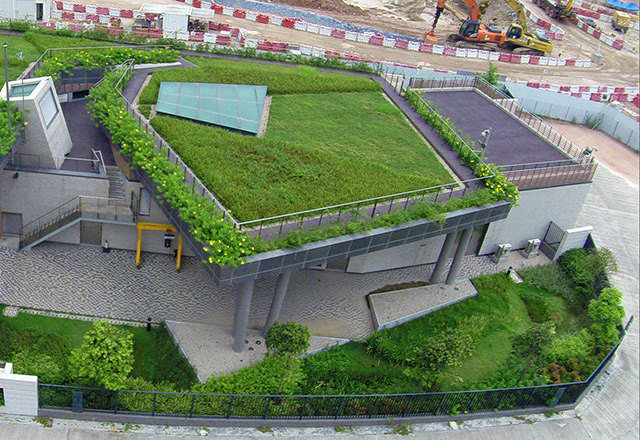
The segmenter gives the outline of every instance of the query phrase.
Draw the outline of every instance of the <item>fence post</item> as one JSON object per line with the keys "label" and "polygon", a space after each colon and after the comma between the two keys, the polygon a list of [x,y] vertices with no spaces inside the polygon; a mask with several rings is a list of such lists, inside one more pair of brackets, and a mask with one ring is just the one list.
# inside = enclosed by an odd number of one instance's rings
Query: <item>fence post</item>
{"label": "fence post", "polygon": [[303,407],[299,417],[300,421],[301,420],[306,412],[306,407],[307,409],[308,402],[310,398],[308,395],[305,399]]}
{"label": "fence post", "polygon": [[195,400],[196,396],[194,393],[192,400],[189,416],[191,419],[193,416],[194,408],[195,404]]}
{"label": "fence post", "polygon": [[226,418],[229,419],[231,415],[233,406],[233,404],[235,396],[231,396],[231,398],[230,402],[229,407]]}
{"label": "fence post", "polygon": [[152,416],[155,416],[156,409],[157,393],[158,392],[154,392],[153,408],[152,412]]}
{"label": "fence post", "polygon": [[268,399],[265,411],[263,418],[264,419],[266,420],[268,418],[268,414],[270,407],[271,402],[273,397],[268,397]]}
{"label": "fence post", "polygon": [[115,394],[116,399],[115,403],[114,414],[117,413],[118,409],[119,392],[119,390],[116,390],[116,396]]}
{"label": "fence post", "polygon": [[403,409],[402,414],[401,412],[401,417],[405,417],[406,413],[408,410],[415,397],[415,394],[414,394],[410,396],[407,402],[407,403]]}
{"label": "fence post", "polygon": [[566,387],[562,387],[558,389],[554,397],[554,399],[552,403],[551,402],[550,407],[553,407],[557,406],[558,403],[565,393],[567,388]]}
{"label": "fence post", "polygon": [[336,414],[335,419],[338,419],[340,416],[342,412],[344,402],[345,398],[345,396],[342,396],[338,410]]}
{"label": "fence post", "polygon": [[379,400],[379,396],[376,396],[376,397],[372,406],[369,414],[369,418],[372,418],[376,408],[378,400]]}

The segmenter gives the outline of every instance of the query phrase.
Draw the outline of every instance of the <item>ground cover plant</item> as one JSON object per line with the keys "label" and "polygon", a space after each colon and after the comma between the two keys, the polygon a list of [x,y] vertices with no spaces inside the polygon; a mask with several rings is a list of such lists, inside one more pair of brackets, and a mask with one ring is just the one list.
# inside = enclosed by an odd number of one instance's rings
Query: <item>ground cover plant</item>
{"label": "ground cover plant", "polygon": [[[37,374],[41,383],[94,386],[105,384],[98,379],[88,377],[84,374],[74,375],[73,369],[89,362],[78,362],[75,368],[71,365],[72,352],[81,350],[85,341],[85,335],[90,332],[95,325],[91,322],[73,319],[67,319],[22,313],[15,317],[0,316],[0,338],[3,342],[0,346],[0,359],[14,363],[14,371],[18,374]],[[197,379],[193,369],[175,347],[170,335],[164,326],[154,327],[149,332],[143,327],[121,326],[112,326],[108,324],[109,329],[131,335],[132,349],[132,362],[129,376],[134,379],[157,383],[171,384],[182,389],[189,389]]]}

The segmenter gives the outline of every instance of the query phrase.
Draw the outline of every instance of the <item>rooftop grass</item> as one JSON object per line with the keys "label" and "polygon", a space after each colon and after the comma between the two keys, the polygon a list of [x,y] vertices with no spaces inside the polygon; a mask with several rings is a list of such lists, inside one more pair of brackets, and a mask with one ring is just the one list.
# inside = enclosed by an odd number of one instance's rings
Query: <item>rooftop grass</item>
{"label": "rooftop grass", "polygon": [[267,85],[272,101],[265,138],[248,137],[210,126],[164,116],[155,117],[151,123],[237,219],[247,221],[436,186],[454,181],[428,145],[405,119],[401,112],[384,97],[378,84],[370,79],[347,74],[325,72],[306,66],[297,67],[203,59],[197,59],[202,67],[156,72],[141,95],[140,104],[144,106],[156,103],[160,82],[165,81],[227,83]]}

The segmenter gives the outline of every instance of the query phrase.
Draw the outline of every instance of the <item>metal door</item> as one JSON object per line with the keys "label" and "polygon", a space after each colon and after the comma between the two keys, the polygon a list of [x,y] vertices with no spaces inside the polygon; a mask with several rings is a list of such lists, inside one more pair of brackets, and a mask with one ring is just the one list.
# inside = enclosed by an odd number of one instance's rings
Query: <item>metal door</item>
{"label": "metal door", "polygon": [[102,222],[85,221],[81,221],[81,235],[80,240],[82,244],[102,246]]}

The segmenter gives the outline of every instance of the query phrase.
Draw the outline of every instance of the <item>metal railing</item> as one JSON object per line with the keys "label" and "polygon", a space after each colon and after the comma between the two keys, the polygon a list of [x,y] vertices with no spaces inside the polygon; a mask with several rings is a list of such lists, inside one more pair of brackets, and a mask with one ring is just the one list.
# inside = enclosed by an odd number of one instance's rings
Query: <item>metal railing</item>
{"label": "metal railing", "polygon": [[133,214],[127,202],[119,199],[114,199],[90,196],[77,196],[72,199],[54,208],[32,221],[23,226],[20,230],[21,241],[31,239],[35,235],[44,235],[44,231],[48,231],[73,216],[77,216],[88,220],[122,222],[133,223]]}
{"label": "metal railing", "polygon": [[556,165],[544,167],[528,168],[513,170],[501,170],[508,181],[513,183],[520,189],[538,188],[579,183],[591,182],[597,168],[597,163],[579,164],[574,164],[565,165]]}
{"label": "metal railing", "polygon": [[102,151],[98,150],[93,150],[92,148],[92,154],[94,158],[94,162],[93,165],[97,173],[105,173],[106,175],[106,167],[102,153]]}
{"label": "metal railing", "polygon": [[248,419],[364,419],[435,416],[454,416],[460,414],[497,413],[516,410],[536,410],[543,411],[560,406],[566,408],[576,405],[583,394],[613,358],[633,320],[632,316],[621,333],[619,340],[587,380],[582,382],[518,388],[411,394],[367,395],[244,395],[118,390],[43,384],[39,384],[39,404],[41,409],[69,409],[116,414],[195,418]]}
{"label": "metal railing", "polygon": [[13,165],[25,169],[32,169],[36,170],[47,169],[60,169],[65,171],[86,172],[93,172],[98,173],[101,166],[99,157],[92,159],[58,156],[42,155],[27,153],[15,153]]}

